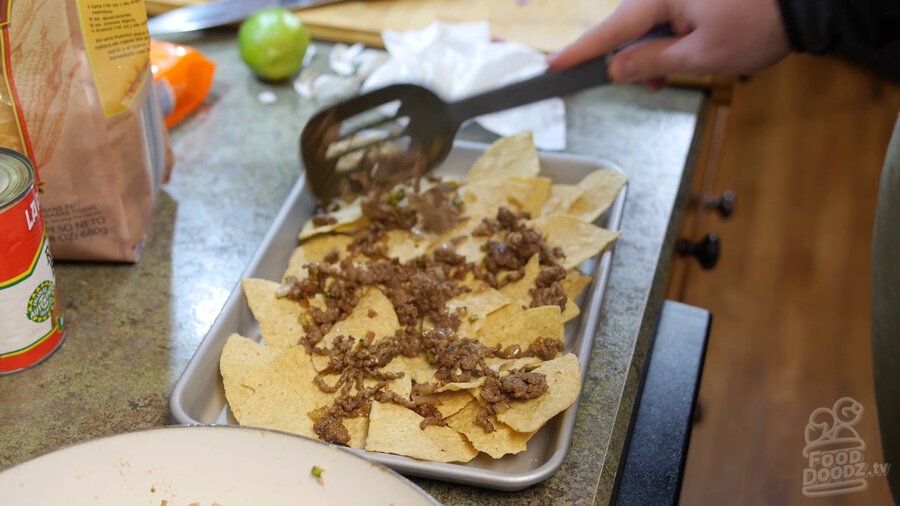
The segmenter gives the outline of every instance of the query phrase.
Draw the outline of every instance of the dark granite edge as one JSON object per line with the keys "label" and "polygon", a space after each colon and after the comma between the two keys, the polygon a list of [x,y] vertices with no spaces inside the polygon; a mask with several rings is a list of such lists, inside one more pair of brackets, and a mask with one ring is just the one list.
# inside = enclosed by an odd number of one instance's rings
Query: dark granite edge
{"label": "dark granite edge", "polygon": [[703,131],[707,126],[709,111],[708,101],[704,100],[697,117],[697,131],[693,138],[684,166],[683,175],[672,209],[666,234],[660,250],[652,285],[646,301],[646,307],[632,353],[632,357],[612,430],[606,451],[606,457],[593,499],[592,504],[609,504],[617,473],[621,464],[626,437],[634,412],[635,395],[625,395],[629,392],[636,393],[642,380],[647,352],[652,345],[665,296],[675,245],[684,215],[687,201],[690,196],[690,187],[700,149],[704,139]]}

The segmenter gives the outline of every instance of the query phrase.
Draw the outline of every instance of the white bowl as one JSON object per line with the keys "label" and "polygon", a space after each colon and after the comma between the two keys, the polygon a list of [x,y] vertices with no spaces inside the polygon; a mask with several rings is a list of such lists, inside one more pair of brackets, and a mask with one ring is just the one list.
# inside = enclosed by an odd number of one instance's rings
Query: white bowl
{"label": "white bowl", "polygon": [[[29,460],[0,473],[0,496],[4,505],[135,505],[168,506],[196,504],[202,506],[334,504],[375,505],[433,505],[437,503],[421,489],[395,472],[337,447],[286,433],[234,426],[176,426],[122,434],[81,443]],[[310,473],[313,466],[323,469],[320,481]]]}

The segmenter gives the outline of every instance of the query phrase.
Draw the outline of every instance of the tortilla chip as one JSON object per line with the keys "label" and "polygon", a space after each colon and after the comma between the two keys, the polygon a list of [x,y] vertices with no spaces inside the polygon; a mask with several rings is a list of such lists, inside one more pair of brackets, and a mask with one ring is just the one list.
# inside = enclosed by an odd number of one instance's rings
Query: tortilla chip
{"label": "tortilla chip", "polygon": [[473,400],[461,410],[446,420],[448,426],[463,434],[476,450],[486,453],[496,459],[508,454],[517,454],[527,449],[527,441],[533,436],[535,432],[524,433],[515,431],[492,416],[489,419],[494,427],[494,431],[488,432],[476,422],[476,418],[482,410],[481,404]]}
{"label": "tortilla chip", "polygon": [[350,448],[364,449],[366,442],[368,433],[369,421],[368,417],[360,416],[362,417],[350,418],[346,418],[341,421],[350,435],[350,439],[347,444]]}
{"label": "tortilla chip", "polygon": [[313,368],[310,358],[301,346],[286,349],[264,368],[245,376],[243,384],[254,390],[254,394],[236,406],[229,398],[233,411],[240,414],[238,421],[243,425],[280,430],[310,437],[317,438],[313,430],[313,421],[309,413],[323,406],[330,405],[333,395],[321,391],[314,383],[316,372]]}
{"label": "tortilla chip", "polygon": [[578,317],[580,313],[580,309],[577,304],[570,299],[566,300],[565,308],[562,312],[561,318],[563,323],[566,323]]}
{"label": "tortilla chip", "polygon": [[240,408],[249,397],[253,395],[255,390],[244,384],[244,379],[259,370],[263,369],[277,357],[282,351],[281,349],[262,345],[255,341],[235,333],[228,338],[223,348],[219,362],[219,366],[227,399],[236,418],[240,419]]}
{"label": "tortilla chip", "polygon": [[538,366],[544,362],[536,357],[524,357],[513,359],[505,359],[497,357],[491,357],[486,359],[487,365],[492,369],[504,375],[508,374],[511,370],[530,370]]}
{"label": "tortilla chip", "polygon": [[550,338],[564,340],[564,329],[559,306],[541,306],[528,309],[516,314],[514,318],[506,318],[489,315],[481,332],[480,337],[481,342],[488,346],[500,345],[501,349],[517,344],[524,351],[538,338]]}
{"label": "tortilla chip", "polygon": [[391,230],[386,233],[387,254],[388,258],[397,258],[401,263],[405,263],[412,259],[420,256],[426,253],[431,245],[430,240],[425,237],[412,234],[407,231],[401,230]]}
{"label": "tortilla chip", "polygon": [[444,418],[450,417],[462,409],[468,404],[474,400],[470,392],[466,390],[448,391],[433,394],[441,403],[436,406],[438,410]]}
{"label": "tortilla chip", "polygon": [[540,171],[540,164],[538,154],[533,142],[533,136],[531,131],[525,131],[514,135],[505,137],[496,141],[478,158],[469,171],[466,178],[469,182],[486,179],[497,178],[503,179],[513,177],[535,177]]}
{"label": "tortilla chip", "polygon": [[[528,184],[528,191],[519,197],[521,204],[521,210],[527,212],[533,217],[538,216],[545,205],[551,194],[551,179],[544,177],[524,178],[523,180]],[[514,178],[506,181],[518,181]]]}
{"label": "tortilla chip", "polygon": [[536,280],[540,272],[539,255],[535,254],[530,258],[525,267],[524,272],[524,276],[520,280],[507,284],[500,289],[500,292],[513,302],[521,307],[526,308],[530,306],[532,298],[530,290],[535,287]]}
{"label": "tortilla chip", "polygon": [[581,374],[580,367],[577,357],[570,353],[546,362],[532,371],[545,374],[549,390],[543,395],[534,399],[510,402],[510,408],[506,411],[497,415],[498,420],[508,425],[514,430],[521,432],[529,432],[536,431],[557,414],[563,411],[573,404],[577,398],[581,388]]}
{"label": "tortilla chip", "polygon": [[479,387],[484,383],[486,377],[479,377],[466,382],[453,382],[447,383],[435,389],[438,393],[450,391],[465,391]]}
{"label": "tortilla chip", "polygon": [[348,254],[346,247],[353,242],[352,236],[340,234],[328,234],[313,237],[303,243],[294,250],[283,278],[284,279],[291,275],[299,279],[304,279],[308,275],[307,271],[303,266],[308,263],[323,262],[326,257],[333,252],[337,252],[340,259],[345,258]]}
{"label": "tortilla chip", "polygon": [[475,339],[479,330],[483,327],[487,315],[510,302],[508,298],[500,292],[486,285],[482,285],[479,289],[462,294],[449,300],[446,305],[448,311],[452,312],[459,308],[465,308],[466,316],[462,318],[457,334],[459,338]]}
{"label": "tortilla chip", "polygon": [[560,283],[567,297],[566,307],[562,314],[562,318],[564,323],[576,318],[580,313],[580,309],[576,303],[583,289],[592,281],[592,277],[583,274],[576,269],[571,269],[567,272],[567,276]]}
{"label": "tortilla chip", "polygon": [[[526,224],[542,232],[549,245],[562,248],[566,256],[561,265],[569,269],[608,247],[619,236],[578,219],[597,219],[625,184],[613,174],[591,174],[576,185],[553,184],[547,177],[539,177],[539,160],[529,132],[497,140],[474,165],[456,194],[463,202],[463,217],[453,229],[437,235],[401,230],[387,230],[378,248],[384,247],[388,256],[405,263],[448,243],[471,263],[483,262],[485,237],[471,236],[484,218],[496,218],[500,205],[538,218]],[[573,403],[581,389],[578,360],[571,354],[544,363],[537,356],[513,359],[485,358],[485,363],[503,377],[514,371],[534,370],[546,374],[550,392],[536,399],[510,402],[509,410],[490,419],[496,430],[489,433],[475,422],[485,401],[479,397],[486,378],[443,385],[429,396],[449,426],[419,427],[424,419],[413,411],[392,403],[373,402],[369,417],[343,419],[351,447],[403,455],[437,462],[468,462],[481,450],[495,458],[524,451],[529,438],[547,421]],[[249,279],[242,282],[250,308],[259,321],[266,347],[235,334],[226,343],[219,364],[229,403],[240,424],[282,430],[315,438],[313,418],[334,402],[338,394],[322,392],[315,382],[316,372],[326,368],[330,357],[309,354],[298,343],[304,334],[302,326],[312,318],[311,311],[298,303],[274,296],[283,286],[275,282]],[[470,272],[458,283],[470,289],[447,302],[447,310],[460,312],[461,324],[455,336],[505,348],[514,345],[525,351],[539,337],[564,340],[564,322],[578,315],[577,298],[592,278],[571,270],[561,284],[569,300],[563,310],[557,305],[530,308],[535,282],[542,268],[536,254],[525,265],[523,278],[496,290]],[[307,221],[299,235],[303,244],[294,251],[284,276],[308,277],[304,264],[320,262],[337,251],[339,259],[350,258],[351,234],[369,225],[359,199],[330,214],[336,222],[318,227]],[[369,341],[395,335],[401,325],[392,304],[379,288],[372,285],[363,292],[359,302],[345,319],[334,324],[319,345],[330,348],[339,334]],[[411,399],[414,384],[436,383],[436,368],[423,356],[400,356],[381,369],[384,373],[403,372],[403,376],[384,382],[370,377],[362,381],[367,388],[380,383],[403,399]],[[325,297],[320,293],[309,300],[310,306],[324,309]],[[324,382],[334,386],[340,376],[331,373]],[[437,182],[423,179],[423,190]],[[430,322],[426,319],[418,330],[427,331]],[[510,271],[496,273],[501,282]],[[352,261],[366,261],[358,253]]]}
{"label": "tortilla chip", "polygon": [[408,357],[399,355],[381,369],[386,372],[403,372],[410,380],[420,384],[434,381],[434,373],[437,369],[429,364],[423,356]]}
{"label": "tortilla chip", "polygon": [[598,170],[590,173],[577,184],[583,191],[582,195],[574,201],[565,214],[569,214],[589,223],[594,221],[606,211],[612,204],[620,191],[627,181],[627,176],[618,171],[610,170]]}
{"label": "tortilla chip", "polygon": [[622,233],[615,231],[610,231],[585,222],[572,216],[564,215],[541,216],[533,222],[534,227],[545,234],[547,243],[551,246],[562,248],[565,254],[565,259],[559,264],[568,269],[578,266],[583,261],[596,255],[609,248]]}
{"label": "tortilla chip", "polygon": [[259,323],[262,335],[267,345],[277,348],[287,348],[295,346],[305,334],[300,321],[305,311],[299,303],[285,298],[279,298],[275,295],[281,284],[272,281],[253,278],[246,278],[240,281],[249,306],[254,316]]}
{"label": "tortilla chip", "polygon": [[[288,265],[282,277],[282,281],[286,281],[289,276],[293,277],[299,280],[305,279],[308,275],[308,271],[305,266],[309,262],[306,258],[306,256],[302,246],[298,246],[294,250],[289,260]],[[324,237],[331,237],[329,236],[321,236]]]}
{"label": "tortilla chip", "polygon": [[486,179],[477,181],[461,186],[459,191],[464,203],[464,215],[475,221],[476,226],[484,218],[495,218],[499,207],[506,207],[514,211],[526,211],[533,217],[539,214],[550,195],[551,182],[548,178],[540,177],[525,178],[516,177],[505,179]]}
{"label": "tortilla chip", "polygon": [[570,269],[564,279],[560,283],[568,299],[573,300],[577,300],[583,290],[593,280],[592,276],[586,275],[575,269]]}
{"label": "tortilla chip", "polygon": [[574,202],[585,192],[582,188],[576,185],[558,184],[552,184],[550,196],[541,211],[542,216],[557,214],[566,214]]}
{"label": "tortilla chip", "polygon": [[464,239],[456,243],[454,249],[456,253],[465,257],[466,262],[478,265],[485,258],[485,251],[483,248],[483,239],[470,236],[465,236]]}
{"label": "tortilla chip", "polygon": [[328,216],[335,219],[335,222],[319,226],[317,226],[313,223],[313,219],[308,220],[303,226],[299,235],[299,239],[302,240],[312,237],[316,235],[331,232],[350,232],[358,230],[364,227],[368,224],[368,219],[362,214],[361,199],[357,199],[334,212],[328,213]]}
{"label": "tortilla chip", "polygon": [[[391,391],[396,393],[405,399],[409,399],[412,391],[412,380],[407,373],[403,377],[394,379],[387,381],[385,388],[386,391]],[[366,386],[370,387],[374,384],[380,382],[374,379],[365,381]]]}
{"label": "tortilla chip", "polygon": [[353,311],[344,319],[335,323],[318,344],[321,347],[330,347],[337,335],[352,336],[358,339],[363,339],[370,332],[374,334],[375,340],[389,336],[393,336],[400,326],[396,313],[390,300],[377,287],[370,287],[360,299]]}
{"label": "tortilla chip", "polygon": [[404,455],[419,459],[440,462],[467,462],[475,457],[478,453],[464,437],[452,428],[443,426],[429,426],[422,430],[419,424],[425,419],[416,413],[401,406],[389,403],[376,402],[372,403],[367,441],[365,446],[365,450]]}

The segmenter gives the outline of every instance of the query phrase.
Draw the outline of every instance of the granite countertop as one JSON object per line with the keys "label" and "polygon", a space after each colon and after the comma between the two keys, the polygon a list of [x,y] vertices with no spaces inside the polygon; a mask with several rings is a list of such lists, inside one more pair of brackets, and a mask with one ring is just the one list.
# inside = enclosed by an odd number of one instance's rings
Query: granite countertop
{"label": "granite countertop", "polygon": [[[55,268],[69,334],[63,346],[43,364],[23,372],[0,377],[0,469],[78,441],[174,423],[167,406],[171,389],[212,324],[299,175],[297,139],[305,121],[319,105],[300,98],[289,85],[266,85],[252,78],[238,58],[233,33],[221,32],[186,41],[218,63],[214,88],[200,110],[170,133],[177,166],[159,196],[155,221],[138,265],[59,263]],[[568,97],[568,152],[595,156],[615,162],[630,176],[629,190],[609,283],[579,408],[571,449],[560,470],[547,481],[519,492],[499,492],[417,478],[416,482],[446,504],[513,504],[608,503],[647,345],[655,326],[683,200],[705,104],[702,91],[670,88],[656,94],[639,87],[603,87]],[[459,137],[490,142],[494,136],[471,128]],[[278,100],[266,106],[257,99],[263,91],[273,92]],[[314,65],[324,65],[328,49],[320,46]]]}

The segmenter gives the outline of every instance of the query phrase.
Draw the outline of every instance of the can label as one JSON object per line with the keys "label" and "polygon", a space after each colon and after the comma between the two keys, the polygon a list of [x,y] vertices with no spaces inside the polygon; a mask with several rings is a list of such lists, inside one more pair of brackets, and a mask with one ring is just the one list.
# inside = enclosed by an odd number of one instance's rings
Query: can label
{"label": "can label", "polygon": [[35,364],[50,355],[60,344],[64,335],[63,320],[57,294],[52,266],[52,259],[34,184],[22,199],[0,213],[0,236],[4,236],[0,244],[0,345],[0,374],[20,370]]}

